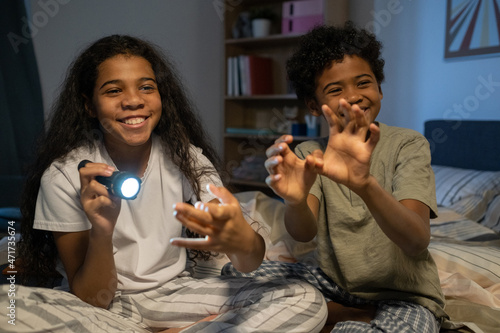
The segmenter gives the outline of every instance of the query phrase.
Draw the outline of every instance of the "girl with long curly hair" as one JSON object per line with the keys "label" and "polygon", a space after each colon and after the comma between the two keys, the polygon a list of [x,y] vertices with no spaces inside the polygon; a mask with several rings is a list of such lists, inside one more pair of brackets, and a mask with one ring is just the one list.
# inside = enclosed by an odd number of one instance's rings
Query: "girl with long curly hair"
{"label": "girl with long curly hair", "polygon": [[[238,202],[223,185],[219,172],[219,162],[171,64],[153,44],[131,36],[115,35],[100,39],[84,50],[71,66],[53,110],[50,125],[40,144],[36,161],[28,178],[22,208],[22,239],[19,247],[24,277],[29,278],[49,276],[56,269],[63,277],[62,287],[71,292],[55,291],[42,302],[34,301],[37,288],[20,288],[16,296],[23,299],[18,316],[30,312],[32,327],[48,329],[85,327],[91,331],[158,330],[193,332],[205,330],[213,332],[238,326],[238,331],[281,332],[319,331],[326,318],[326,305],[320,294],[306,283],[267,279],[221,277],[194,279],[187,271],[187,249],[206,259],[213,252],[225,253],[237,269],[249,273],[261,264],[265,249],[264,241],[244,219]],[[131,172],[142,180],[142,187],[135,200],[123,200],[113,194],[95,178],[111,176],[115,170]],[[77,308],[64,306],[65,317],[44,315],[56,310],[69,296],[82,301]],[[81,160],[92,161],[83,166]]]}

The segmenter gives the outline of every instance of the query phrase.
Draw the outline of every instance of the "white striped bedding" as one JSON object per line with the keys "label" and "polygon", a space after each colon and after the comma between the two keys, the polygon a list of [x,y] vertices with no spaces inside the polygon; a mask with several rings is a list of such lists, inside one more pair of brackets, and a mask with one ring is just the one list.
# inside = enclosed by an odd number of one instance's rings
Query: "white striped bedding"
{"label": "white striped bedding", "polygon": [[[455,321],[461,321],[463,314],[460,310],[463,304],[467,304],[468,311],[475,316],[479,313],[492,313],[497,320],[500,328],[500,236],[498,232],[500,209],[500,192],[491,196],[491,202],[487,204],[482,218],[477,222],[450,208],[468,197],[460,193],[462,197],[458,200],[459,193],[451,194],[450,185],[440,180],[440,170],[436,174],[436,183],[440,183],[440,189],[448,188],[447,194],[439,199],[441,203],[446,202],[451,203],[449,207],[439,206],[438,218],[431,220],[431,240],[429,250],[437,265],[443,291],[447,301],[447,310]],[[266,258],[275,260],[280,258],[299,259],[313,249],[313,244],[292,242],[284,233],[281,221],[283,217],[283,203],[258,192],[246,192],[237,194],[247,219],[265,239],[268,247]],[[195,277],[201,278],[220,274],[220,269],[229,259],[222,255],[209,262],[199,262],[194,269]],[[456,180],[462,181],[462,189],[471,187],[472,183],[465,184],[461,178],[454,176]],[[482,180],[483,187],[495,184],[495,180],[488,182]],[[473,319],[481,328],[481,318]],[[498,190],[498,184],[492,188]],[[454,314],[460,314],[458,319]],[[482,311],[475,313],[475,309]]]}
{"label": "white striped bedding", "polygon": [[495,197],[500,196],[500,172],[490,171],[484,171],[468,169],[463,169],[445,166],[432,165],[434,171],[436,184],[436,197],[438,205],[450,208],[464,216],[474,221],[479,221],[484,218],[489,205]]}
{"label": "white striped bedding", "polygon": [[500,172],[472,170],[433,165],[436,181],[436,196],[439,207],[438,218],[431,221],[431,242],[428,248],[437,265],[442,289],[446,299],[446,310],[455,322],[473,322],[478,328],[477,332],[498,332],[500,325]]}

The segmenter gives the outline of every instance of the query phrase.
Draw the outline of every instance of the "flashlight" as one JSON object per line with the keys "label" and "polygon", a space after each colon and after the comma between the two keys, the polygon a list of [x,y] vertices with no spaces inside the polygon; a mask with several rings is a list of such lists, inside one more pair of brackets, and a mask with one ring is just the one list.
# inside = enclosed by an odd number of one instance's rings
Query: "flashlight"
{"label": "flashlight", "polygon": [[[133,174],[129,172],[114,171],[112,175],[108,177],[102,176],[95,176],[97,181],[105,186],[111,194],[124,199],[128,200],[132,200],[136,198],[140,190],[141,184],[141,179]],[[78,166],[78,170],[83,167],[88,163],[92,162],[88,160],[82,160]]]}

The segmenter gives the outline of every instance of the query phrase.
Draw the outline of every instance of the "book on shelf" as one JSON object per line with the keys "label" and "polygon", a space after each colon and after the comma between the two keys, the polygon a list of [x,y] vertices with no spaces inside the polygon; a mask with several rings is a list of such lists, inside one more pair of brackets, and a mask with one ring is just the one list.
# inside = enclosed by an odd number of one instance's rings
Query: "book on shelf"
{"label": "book on shelf", "polygon": [[227,92],[228,96],[240,96],[263,95],[273,94],[273,62],[272,58],[254,55],[238,55],[240,56],[230,57],[227,60]]}
{"label": "book on shelf", "polygon": [[232,65],[233,59],[232,57],[228,57],[227,60],[227,76],[226,80],[227,84],[227,95],[230,96],[234,96],[233,79],[233,69]]}

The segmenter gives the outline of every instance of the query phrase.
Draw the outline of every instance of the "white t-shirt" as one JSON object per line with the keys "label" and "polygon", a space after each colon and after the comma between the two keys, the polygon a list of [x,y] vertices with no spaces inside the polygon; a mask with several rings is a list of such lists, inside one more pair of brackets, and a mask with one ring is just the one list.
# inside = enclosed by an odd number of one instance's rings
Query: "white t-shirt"
{"label": "white t-shirt", "polygon": [[[164,151],[159,138],[153,134],[152,148],[147,167],[142,180],[142,186],[136,200],[122,200],[120,211],[113,235],[113,249],[118,278],[118,291],[134,291],[145,290],[159,286],[181,274],[186,269],[186,249],[170,245],[169,238],[182,236],[182,225],[173,215],[173,205],[178,202],[196,202],[196,196],[188,181]],[[90,229],[91,225],[84,212],[80,200],[80,179],[77,165],[84,159],[107,164],[116,167],[101,142],[98,149],[79,148],[72,152],[62,161],[54,162],[45,172],[42,178],[37,200],[34,225],[35,229],[65,232],[76,232]],[[201,178],[201,201],[207,202],[215,198],[206,189],[207,184],[223,185],[220,178],[215,174]],[[202,153],[201,149],[192,146],[192,151],[199,166],[214,167]]]}

